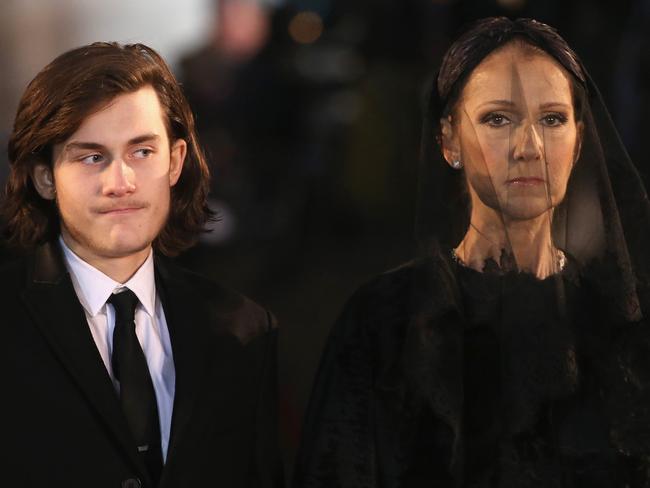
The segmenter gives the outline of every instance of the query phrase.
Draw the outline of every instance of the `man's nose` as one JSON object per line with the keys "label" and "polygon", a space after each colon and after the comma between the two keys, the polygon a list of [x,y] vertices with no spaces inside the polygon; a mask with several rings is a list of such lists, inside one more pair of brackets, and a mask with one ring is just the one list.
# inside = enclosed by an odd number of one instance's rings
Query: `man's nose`
{"label": "man's nose", "polygon": [[124,161],[120,157],[112,160],[110,164],[106,168],[104,175],[103,188],[103,194],[106,196],[122,196],[131,193],[136,190],[135,181],[135,175],[133,169]]}
{"label": "man's nose", "polygon": [[523,162],[528,161],[537,161],[543,159],[544,148],[542,139],[536,127],[532,124],[526,124],[525,126],[521,127],[515,137],[516,137],[513,155],[514,160]]}

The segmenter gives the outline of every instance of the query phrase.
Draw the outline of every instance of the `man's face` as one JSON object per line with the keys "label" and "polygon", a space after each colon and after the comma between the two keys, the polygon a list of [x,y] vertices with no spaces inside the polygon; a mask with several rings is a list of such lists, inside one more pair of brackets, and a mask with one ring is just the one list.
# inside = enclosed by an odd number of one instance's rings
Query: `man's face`
{"label": "man's face", "polygon": [[86,118],[76,132],[65,141],[53,148],[53,179],[64,241],[77,254],[90,263],[104,259],[119,258],[148,252],[152,242],[166,223],[170,202],[170,188],[178,181],[186,151],[186,141],[178,140],[170,144],[165,125],[165,116],[153,87],[146,86],[135,92],[118,96],[106,106]]}

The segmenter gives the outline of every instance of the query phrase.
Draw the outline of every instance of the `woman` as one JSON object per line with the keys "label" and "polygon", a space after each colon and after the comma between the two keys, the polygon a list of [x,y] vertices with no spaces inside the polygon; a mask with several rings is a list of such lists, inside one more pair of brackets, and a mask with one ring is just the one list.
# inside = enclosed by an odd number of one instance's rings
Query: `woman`
{"label": "woman", "polygon": [[452,45],[433,84],[424,127],[418,235],[421,250],[418,259],[376,278],[355,293],[331,333],[306,416],[303,441],[296,468],[295,487],[409,487],[418,486],[509,487],[650,487],[650,338],[644,318],[648,313],[650,208],[643,186],[621,143],[596,88],[573,51],[551,27],[532,20],[493,18],[479,21]]}

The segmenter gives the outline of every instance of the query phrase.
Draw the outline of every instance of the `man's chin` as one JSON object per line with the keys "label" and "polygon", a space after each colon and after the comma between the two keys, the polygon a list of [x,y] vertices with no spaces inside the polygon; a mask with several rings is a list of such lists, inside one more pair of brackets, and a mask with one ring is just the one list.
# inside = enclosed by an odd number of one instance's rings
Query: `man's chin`
{"label": "man's chin", "polygon": [[107,258],[113,258],[115,259],[124,258],[142,253],[142,252],[147,251],[151,248],[151,241],[130,242],[106,242],[98,251]]}
{"label": "man's chin", "polygon": [[91,256],[102,259],[119,259],[142,254],[150,249],[157,232],[152,232],[155,228],[151,226],[112,226],[107,228],[102,226],[93,226],[84,230],[64,224],[61,229],[64,240],[70,249],[82,258]]}

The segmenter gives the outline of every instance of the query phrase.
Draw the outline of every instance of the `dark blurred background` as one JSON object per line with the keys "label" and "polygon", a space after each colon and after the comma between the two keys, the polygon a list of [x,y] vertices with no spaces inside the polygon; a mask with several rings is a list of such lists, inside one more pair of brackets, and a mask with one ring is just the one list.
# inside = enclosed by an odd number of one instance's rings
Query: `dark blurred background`
{"label": "dark blurred background", "polygon": [[[45,63],[64,50],[95,40],[142,41],[159,50],[173,66],[195,111],[201,139],[209,155],[213,174],[211,204],[221,217],[197,247],[181,257],[182,263],[250,296],[273,311],[281,323],[280,368],[281,438],[289,474],[298,444],[301,420],[326,336],[347,297],[364,281],[409,259],[414,249],[413,228],[422,101],[426,86],[450,41],[467,22],[486,16],[532,17],[555,26],[582,58],[603,93],[626,146],[646,182],[650,176],[643,140],[649,128],[650,88],[650,0],[589,1],[475,0],[189,0],[183,3],[166,0],[100,2],[29,0],[5,0],[0,6],[0,140],[5,146],[18,99],[26,84]],[[4,182],[8,165],[0,164],[0,182]]]}

